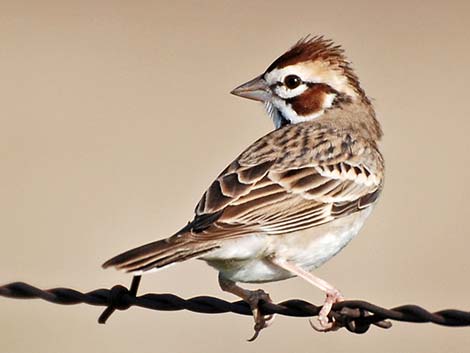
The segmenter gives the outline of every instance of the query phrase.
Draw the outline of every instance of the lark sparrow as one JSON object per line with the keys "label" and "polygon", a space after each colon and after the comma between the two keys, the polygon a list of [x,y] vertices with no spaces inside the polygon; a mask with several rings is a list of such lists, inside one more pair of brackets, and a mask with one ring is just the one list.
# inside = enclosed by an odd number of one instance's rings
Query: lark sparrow
{"label": "lark sparrow", "polygon": [[383,134],[371,104],[340,47],[322,37],[310,37],[301,40],[271,64],[263,74],[233,90],[232,94],[264,103],[277,128],[255,142],[237,157],[215,180],[204,194],[196,207],[194,219],[173,236],[125,252],[107,261],[103,266],[111,266],[136,274],[152,271],[174,263],[194,258],[202,259],[219,271],[219,281],[221,288],[242,298],[251,306],[255,320],[255,336],[270,323],[271,317],[263,317],[257,310],[259,300],[271,300],[263,290],[249,291],[238,286],[235,282],[258,283],[283,280],[297,275],[326,292],[326,298],[319,316],[319,330],[330,330],[334,323],[327,317],[333,304],[342,299],[340,292],[325,281],[310,273],[336,254],[357,234],[369,215],[382,189],[384,177],[384,162],[377,144]]}

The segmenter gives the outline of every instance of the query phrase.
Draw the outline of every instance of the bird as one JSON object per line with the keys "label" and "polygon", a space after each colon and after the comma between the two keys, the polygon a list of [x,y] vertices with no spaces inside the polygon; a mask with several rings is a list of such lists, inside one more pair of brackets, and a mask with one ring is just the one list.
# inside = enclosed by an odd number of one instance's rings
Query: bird
{"label": "bird", "polygon": [[243,288],[239,283],[265,283],[300,277],[325,292],[325,300],[313,327],[320,331],[335,330],[335,321],[329,314],[334,304],[345,299],[340,291],[311,272],[333,257],[357,235],[376,204],[384,184],[384,160],[378,146],[383,134],[373,107],[341,46],[323,36],[308,36],[301,39],[271,64],[262,74],[232,90],[233,95],[263,103],[274,124],[273,130],[250,145],[221,172],[205,192],[195,208],[193,219],[173,235],[119,254],[104,263],[103,268],[113,267],[136,275],[155,271],[176,263],[195,258],[203,260],[218,271],[218,281],[222,290],[238,296],[249,304],[255,320],[253,341],[261,331],[272,323],[273,315],[262,315],[259,309],[260,302],[271,302],[270,295],[261,289],[251,290]]}

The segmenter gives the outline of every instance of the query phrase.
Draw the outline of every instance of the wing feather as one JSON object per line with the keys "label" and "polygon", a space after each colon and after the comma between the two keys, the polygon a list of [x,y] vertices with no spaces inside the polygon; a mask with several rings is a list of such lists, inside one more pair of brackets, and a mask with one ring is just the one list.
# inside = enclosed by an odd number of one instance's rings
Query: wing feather
{"label": "wing feather", "polygon": [[282,234],[316,226],[358,211],[373,204],[380,193],[383,182],[383,159],[375,144],[355,134],[349,129],[340,130],[319,124],[308,123],[292,125],[275,131],[259,140],[251,146],[224,170],[208,189],[197,206],[195,221],[212,216],[212,223],[198,231],[192,231],[194,239],[205,240],[225,239],[252,233]]}

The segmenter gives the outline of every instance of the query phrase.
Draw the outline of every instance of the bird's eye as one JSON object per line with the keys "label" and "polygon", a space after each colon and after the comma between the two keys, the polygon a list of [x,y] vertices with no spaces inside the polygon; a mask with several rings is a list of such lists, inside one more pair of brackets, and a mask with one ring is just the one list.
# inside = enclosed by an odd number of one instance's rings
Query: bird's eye
{"label": "bird's eye", "polygon": [[289,75],[284,78],[284,84],[287,88],[292,89],[294,89],[298,87],[302,82],[302,81],[299,76],[293,75]]}

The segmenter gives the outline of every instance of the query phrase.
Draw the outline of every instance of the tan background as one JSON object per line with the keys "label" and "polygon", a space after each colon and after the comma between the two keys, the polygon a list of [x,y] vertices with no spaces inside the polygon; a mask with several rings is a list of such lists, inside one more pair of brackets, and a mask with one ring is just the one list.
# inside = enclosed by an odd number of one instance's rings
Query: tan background
{"label": "tan background", "polygon": [[[469,206],[469,110],[470,48],[469,2],[356,1],[200,2],[88,2],[27,2],[0,1],[0,215],[0,283],[21,280],[43,287],[68,286],[87,291],[130,281],[127,275],[99,269],[102,261],[122,250],[171,234],[192,217],[192,208],[213,177],[247,145],[273,128],[260,105],[228,95],[229,90],[264,70],[280,54],[305,33],[324,34],[343,44],[375,105],[385,132],[383,148],[387,164],[386,188],[382,200],[359,238],[316,273],[338,286],[347,297],[364,299],[387,306],[416,303],[435,310],[450,307],[470,309]],[[373,330],[359,337],[344,331],[322,335],[311,330],[306,320],[281,317],[252,344],[244,342],[252,333],[251,318],[232,315],[202,315],[185,312],[167,313],[134,309],[115,315],[105,327],[95,323],[101,309],[88,306],[63,307],[39,301],[0,300],[0,353],[34,352],[179,352],[467,352],[470,344],[470,329],[396,323],[392,331]],[[170,292],[186,297],[205,294],[234,299],[218,290],[215,271],[196,260],[144,278],[142,292]],[[263,286],[278,300],[297,297],[320,303],[322,293],[298,279]]]}

